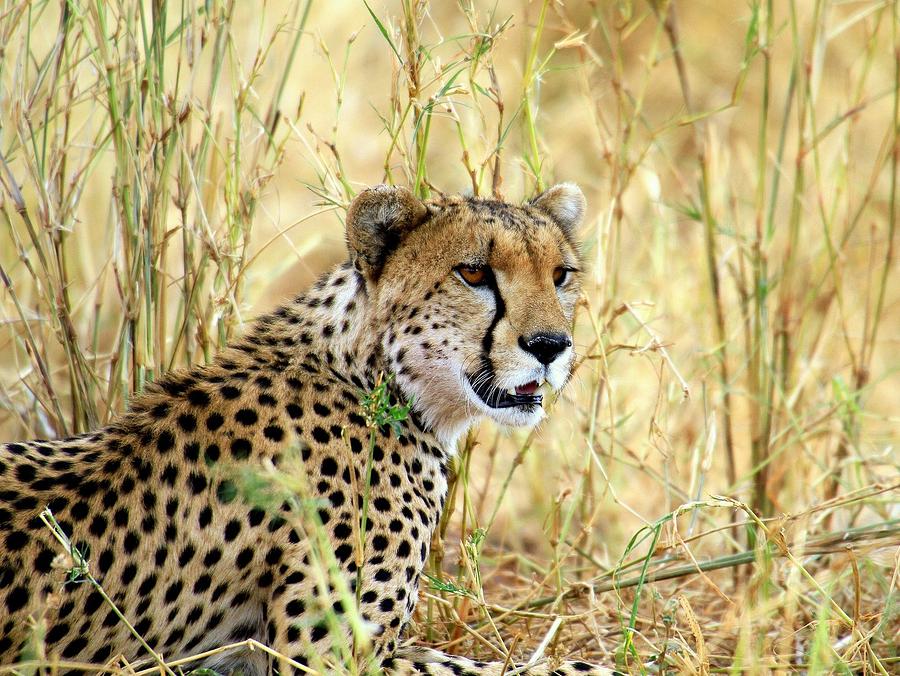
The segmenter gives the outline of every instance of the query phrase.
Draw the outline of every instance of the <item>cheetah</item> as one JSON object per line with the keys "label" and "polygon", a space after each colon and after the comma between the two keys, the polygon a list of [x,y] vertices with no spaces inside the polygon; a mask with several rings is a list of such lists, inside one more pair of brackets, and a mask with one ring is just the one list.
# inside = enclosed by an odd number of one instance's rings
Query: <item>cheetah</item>
{"label": "cheetah", "polygon": [[[243,674],[327,672],[336,645],[367,645],[367,651],[345,655],[370,673],[502,674],[515,667],[471,660],[404,643],[404,632],[417,601],[419,580],[448,491],[448,466],[461,436],[481,418],[509,426],[533,426],[543,417],[542,392],[563,388],[574,360],[571,329],[581,270],[576,231],[586,209],[583,194],[574,184],[559,184],[522,206],[487,198],[448,196],[422,201],[402,187],[379,186],[362,191],[350,204],[345,223],[349,260],[319,279],[309,291],[261,318],[209,364],[166,375],[134,399],[130,410],[94,433],[61,440],[12,443],[0,447],[0,665],[16,662],[39,626],[48,658],[59,659],[63,671],[73,663],[103,664],[117,658],[152,666],[153,652],[171,661],[253,638],[277,652],[247,649],[213,654],[189,666]],[[249,499],[239,477],[278,470],[304,484],[310,499],[261,504]],[[60,545],[40,515],[47,507],[100,586],[70,580],[59,558]],[[366,419],[360,397],[380,387],[397,407],[405,403],[409,412],[383,424]],[[582,662],[530,665],[517,674],[612,673]],[[332,577],[324,580],[313,551],[326,551]],[[315,549],[315,532],[322,534],[327,546]]]}

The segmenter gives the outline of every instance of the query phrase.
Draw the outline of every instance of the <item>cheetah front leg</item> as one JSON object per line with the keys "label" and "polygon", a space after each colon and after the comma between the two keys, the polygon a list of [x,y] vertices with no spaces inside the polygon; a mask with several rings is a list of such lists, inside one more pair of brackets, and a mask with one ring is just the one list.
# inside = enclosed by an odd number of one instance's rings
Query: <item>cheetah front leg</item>
{"label": "cheetah front leg", "polygon": [[[267,608],[268,626],[268,644],[291,661],[279,665],[278,673],[304,673],[305,667],[315,672],[331,673],[334,665],[355,663],[357,673],[383,673],[379,665],[396,650],[403,627],[414,602],[417,585],[406,580],[405,573],[395,574],[385,567],[377,567],[362,579],[362,587],[356,594],[356,576],[346,575],[355,599],[349,600],[328,583],[328,591],[311,583],[310,577],[316,575],[309,566],[299,566],[293,569],[285,568],[273,588]],[[363,633],[368,644],[362,651],[355,639],[346,605],[357,605],[362,627],[357,626],[356,639]]]}

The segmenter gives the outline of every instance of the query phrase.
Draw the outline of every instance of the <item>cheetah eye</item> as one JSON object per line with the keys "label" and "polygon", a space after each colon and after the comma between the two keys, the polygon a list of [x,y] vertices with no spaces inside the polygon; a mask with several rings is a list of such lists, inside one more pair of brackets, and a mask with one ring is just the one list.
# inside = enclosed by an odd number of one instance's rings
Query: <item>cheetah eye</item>
{"label": "cheetah eye", "polygon": [[489,278],[489,268],[486,266],[468,265],[464,264],[456,267],[456,271],[465,282],[471,286],[475,287],[485,285]]}
{"label": "cheetah eye", "polygon": [[571,270],[567,268],[563,267],[557,267],[553,272],[553,281],[555,286],[558,287],[562,286],[568,279]]}

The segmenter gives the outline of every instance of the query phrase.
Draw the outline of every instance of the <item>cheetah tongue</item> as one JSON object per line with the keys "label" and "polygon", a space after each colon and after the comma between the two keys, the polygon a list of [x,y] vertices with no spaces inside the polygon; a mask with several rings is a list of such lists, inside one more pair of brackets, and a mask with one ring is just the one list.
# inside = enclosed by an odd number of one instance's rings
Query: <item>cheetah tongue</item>
{"label": "cheetah tongue", "polygon": [[536,381],[532,381],[523,385],[515,387],[515,395],[532,395],[538,390],[539,386]]}

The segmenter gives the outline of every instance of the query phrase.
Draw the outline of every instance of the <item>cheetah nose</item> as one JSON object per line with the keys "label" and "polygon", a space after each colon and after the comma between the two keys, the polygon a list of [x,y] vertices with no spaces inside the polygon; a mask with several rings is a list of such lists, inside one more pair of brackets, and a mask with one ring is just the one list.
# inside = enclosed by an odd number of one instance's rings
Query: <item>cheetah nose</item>
{"label": "cheetah nose", "polygon": [[557,333],[542,332],[534,334],[530,337],[520,336],[518,341],[521,348],[532,355],[542,364],[546,366],[550,364],[559,354],[567,348],[571,347],[572,343],[571,339],[567,334]]}

